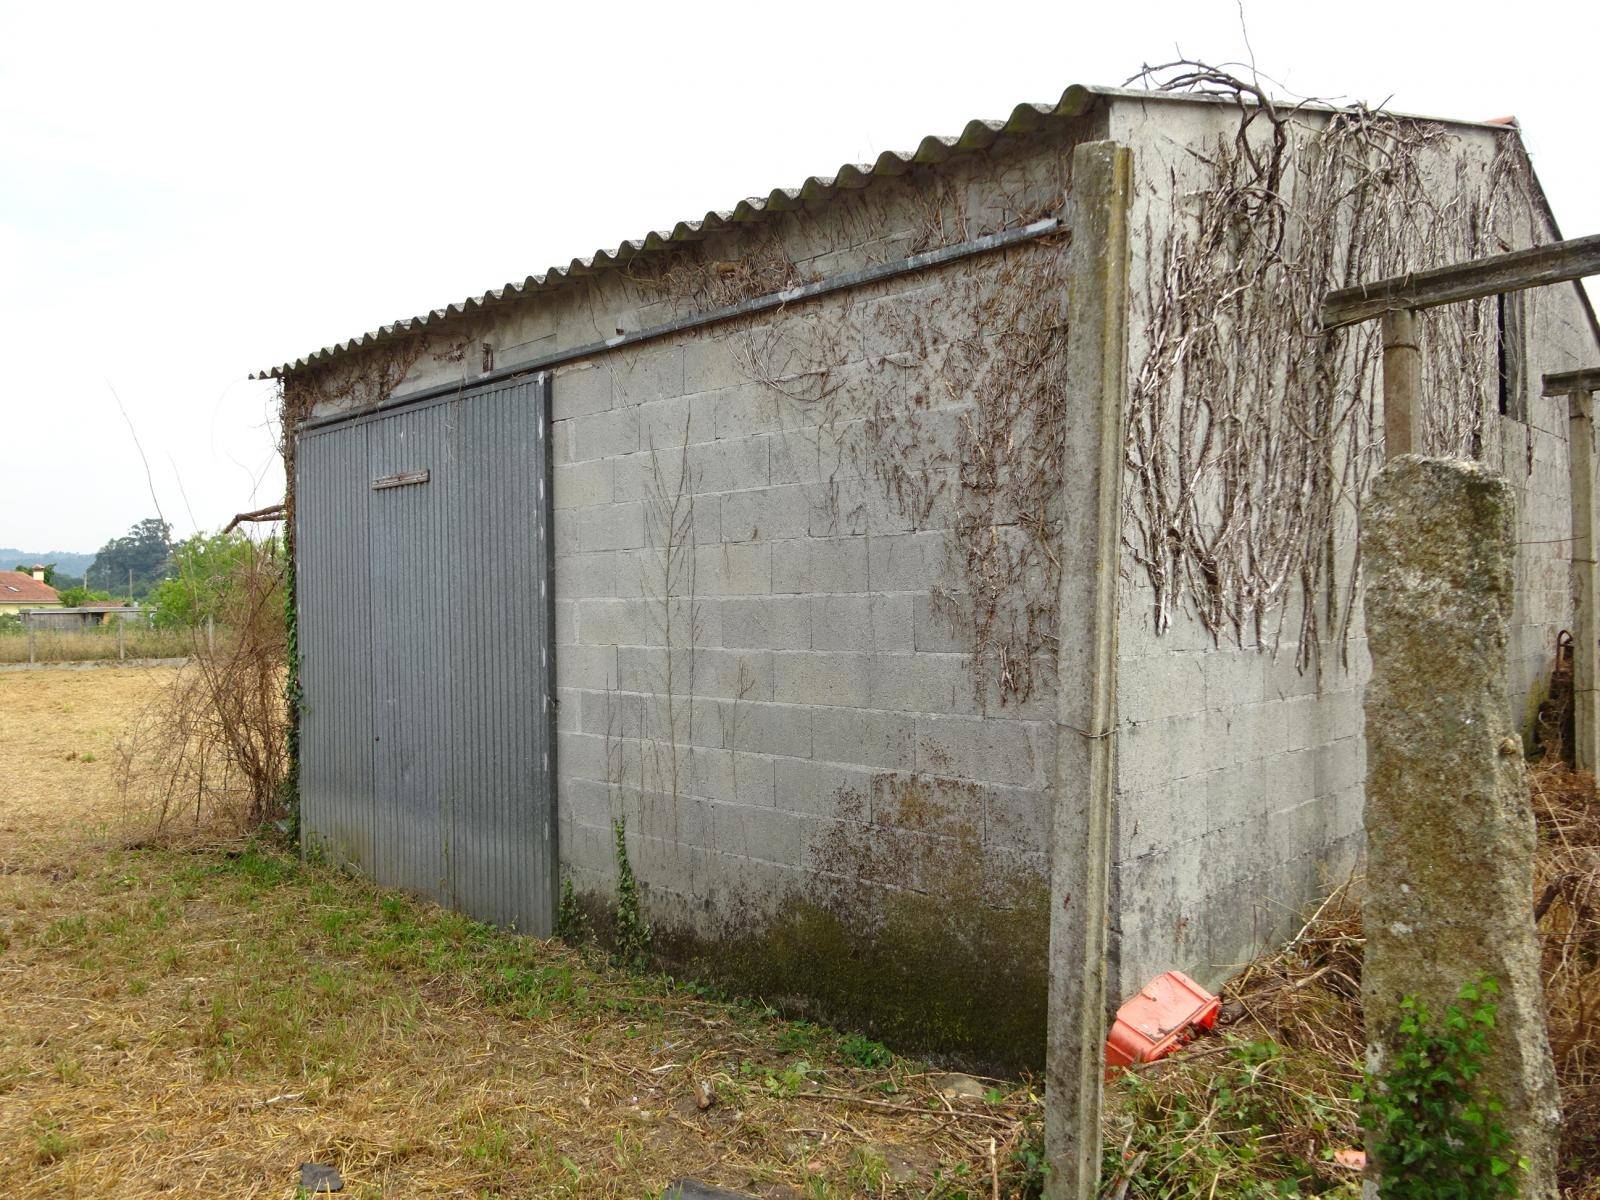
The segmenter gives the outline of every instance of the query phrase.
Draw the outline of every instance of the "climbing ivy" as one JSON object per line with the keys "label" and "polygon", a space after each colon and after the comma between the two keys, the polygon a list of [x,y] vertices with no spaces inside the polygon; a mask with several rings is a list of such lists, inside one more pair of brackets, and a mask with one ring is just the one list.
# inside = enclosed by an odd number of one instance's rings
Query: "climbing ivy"
{"label": "climbing ivy", "polygon": [[1356,1098],[1362,1103],[1362,1124],[1375,1136],[1374,1155],[1385,1200],[1500,1200],[1518,1195],[1517,1174],[1525,1165],[1510,1145],[1510,1137],[1496,1116],[1502,1106],[1474,1085],[1482,1070],[1495,1020],[1498,985],[1488,977],[1463,986],[1440,1020],[1435,1022],[1424,1003],[1412,996],[1402,999],[1397,1041],[1390,1061],[1381,1076],[1368,1075]]}
{"label": "climbing ivy", "polygon": [[642,970],[648,965],[652,939],[652,926],[642,917],[637,882],[628,857],[625,837],[626,821],[619,818],[613,824],[618,878],[615,917],[613,961],[615,965],[629,969]]}

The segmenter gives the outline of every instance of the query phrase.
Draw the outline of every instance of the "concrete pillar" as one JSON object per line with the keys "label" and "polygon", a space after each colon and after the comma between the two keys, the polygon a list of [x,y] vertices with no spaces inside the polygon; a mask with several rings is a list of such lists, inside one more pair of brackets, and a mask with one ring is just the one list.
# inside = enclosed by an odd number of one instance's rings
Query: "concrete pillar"
{"label": "concrete pillar", "polygon": [[1402,309],[1385,312],[1382,319],[1385,452],[1386,459],[1423,451],[1421,383],[1421,359],[1416,327],[1417,317],[1415,311]]}
{"label": "concrete pillar", "polygon": [[[1514,598],[1514,495],[1508,483],[1479,464],[1413,456],[1394,459],[1380,473],[1362,513],[1366,627],[1374,666],[1365,699],[1367,752],[1366,825],[1368,852],[1363,989],[1370,1067],[1381,1077],[1397,1044],[1401,999],[1416,996],[1437,1018],[1455,1001],[1461,985],[1489,975],[1500,988],[1491,1051],[1477,1085],[1504,1106],[1499,1118],[1529,1166],[1517,1185],[1524,1200],[1554,1197],[1554,1149],[1560,1107],[1547,1037],[1532,905],[1535,829],[1524,778],[1520,740],[1511,721],[1506,672],[1508,629]],[[1375,1135],[1368,1147],[1381,1174]],[[1366,1194],[1381,1195],[1381,1181]]]}
{"label": "concrete pillar", "polygon": [[1593,420],[1593,392],[1581,391],[1568,395],[1571,508],[1571,557],[1574,597],[1574,676],[1573,680],[1575,763],[1579,770],[1594,771],[1600,768],[1600,726],[1597,722],[1595,688],[1600,666],[1600,632],[1596,626],[1595,602],[1600,592],[1600,569],[1595,558],[1600,541],[1594,494],[1595,449]]}
{"label": "concrete pillar", "polygon": [[1125,421],[1128,241],[1127,216],[1132,174],[1131,153],[1112,141],[1082,144],[1073,152],[1065,429],[1059,607],[1057,755],[1051,845],[1051,934],[1045,1126],[1048,1200],[1092,1200],[1098,1189],[1103,1059],[1106,1024],[1107,939],[1114,776],[1117,600]]}

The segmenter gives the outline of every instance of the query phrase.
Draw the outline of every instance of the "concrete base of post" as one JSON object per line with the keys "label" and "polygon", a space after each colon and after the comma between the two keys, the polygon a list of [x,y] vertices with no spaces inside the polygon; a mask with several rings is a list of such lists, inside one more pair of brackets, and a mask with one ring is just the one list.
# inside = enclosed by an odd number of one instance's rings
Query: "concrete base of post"
{"label": "concrete base of post", "polygon": [[[1389,462],[1375,483],[1362,515],[1366,626],[1374,664],[1366,695],[1368,888],[1364,906],[1366,945],[1362,984],[1371,1067],[1380,1077],[1398,1045],[1402,998],[1415,996],[1437,1017],[1456,1001],[1461,986],[1490,976],[1499,987],[1497,1020],[1478,1087],[1504,1107],[1498,1117],[1528,1166],[1516,1184],[1523,1200],[1555,1197],[1554,1150],[1559,1121],[1559,1101],[1547,1035],[1532,907],[1535,829],[1524,777],[1521,744],[1511,720],[1506,677],[1508,625],[1514,598],[1514,494],[1507,483],[1478,464],[1408,455]],[[1379,1177],[1367,1195],[1382,1194],[1380,1137],[1368,1145]]]}

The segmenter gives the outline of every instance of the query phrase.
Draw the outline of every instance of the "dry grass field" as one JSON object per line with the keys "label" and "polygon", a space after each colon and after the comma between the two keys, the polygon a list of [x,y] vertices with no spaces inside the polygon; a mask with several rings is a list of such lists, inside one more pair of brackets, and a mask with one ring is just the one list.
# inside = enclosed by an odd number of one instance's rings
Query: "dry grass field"
{"label": "dry grass field", "polygon": [[757,1005],[724,1002],[668,980],[617,973],[558,945],[515,938],[263,846],[224,840],[139,848],[141,828],[116,801],[114,760],[119,732],[167,679],[168,668],[0,672],[0,1060],[0,1192],[9,1197],[294,1197],[301,1161],[337,1166],[352,1197],[652,1196],[683,1175],[768,1197],[925,1196],[986,1198],[1017,1193],[1024,1167],[1012,1159],[1039,1107],[1027,1084],[995,1083],[985,1099],[946,1099],[940,1074],[863,1039],[783,1019]]}
{"label": "dry grass field", "polygon": [[[117,794],[117,739],[174,678],[172,667],[0,671],[0,1083],[0,1194],[8,1197],[295,1197],[300,1162],[336,1166],[351,1197],[656,1197],[672,1179],[688,1176],[771,1200],[922,1196],[984,1200],[1035,1195],[1040,1100],[1030,1081],[988,1081],[957,1098],[943,1073],[858,1036],[784,1019],[758,1003],[725,1001],[690,985],[609,969],[596,953],[508,935],[263,844],[218,835],[151,838],[149,817],[124,810]],[[1360,913],[1348,889],[1326,904],[1293,943],[1258,960],[1228,986],[1229,1029],[1172,1059],[1124,1074],[1108,1092],[1105,1195],[1120,1200],[1204,1200],[1359,1195],[1360,1181],[1333,1154],[1360,1141],[1352,1089],[1361,1077]],[[1540,821],[1546,985],[1567,1117],[1562,1163],[1570,1200],[1600,1200],[1600,1041],[1592,1018],[1600,941],[1600,812],[1591,778],[1542,765],[1529,778]]]}
{"label": "dry grass field", "polygon": [[92,630],[36,630],[32,638],[25,632],[16,630],[0,632],[0,663],[62,662],[158,659],[184,657],[193,650],[195,635],[187,630],[154,629],[144,625],[131,623],[121,628],[121,640],[115,624]]}

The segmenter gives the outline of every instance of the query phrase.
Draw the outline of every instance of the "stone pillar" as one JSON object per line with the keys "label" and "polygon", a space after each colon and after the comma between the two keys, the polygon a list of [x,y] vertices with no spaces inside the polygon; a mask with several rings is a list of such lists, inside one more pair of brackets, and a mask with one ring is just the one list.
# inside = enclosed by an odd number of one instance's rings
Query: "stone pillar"
{"label": "stone pillar", "polygon": [[1532,905],[1535,828],[1525,784],[1520,740],[1510,718],[1506,673],[1508,629],[1514,593],[1514,495],[1509,485],[1479,464],[1408,455],[1391,461],[1378,476],[1362,515],[1366,627],[1374,666],[1365,699],[1367,752],[1366,823],[1368,855],[1363,996],[1371,1068],[1381,1076],[1396,1041],[1401,999],[1414,995],[1437,1017],[1454,1001],[1461,986],[1487,975],[1499,984],[1498,1016],[1480,1087],[1504,1106],[1500,1119],[1529,1168],[1517,1183],[1523,1200],[1552,1199],[1559,1102],[1547,1036]]}
{"label": "stone pillar", "polygon": [[1115,754],[1116,638],[1126,391],[1128,208],[1131,192],[1132,154],[1113,141],[1082,144],[1073,151],[1066,397],[1062,516],[1055,785],[1051,833],[1051,911],[1045,1113],[1048,1200],[1093,1200],[1099,1188],[1103,1060],[1106,1022],[1107,937]]}
{"label": "stone pillar", "polygon": [[1600,632],[1596,626],[1595,604],[1600,593],[1600,567],[1597,563],[1597,517],[1594,494],[1595,447],[1593,421],[1593,392],[1579,391],[1568,396],[1569,415],[1570,479],[1572,540],[1571,547],[1574,605],[1574,672],[1573,683],[1575,764],[1579,770],[1600,771],[1600,725],[1597,721],[1596,702],[1597,675],[1600,671]]}

